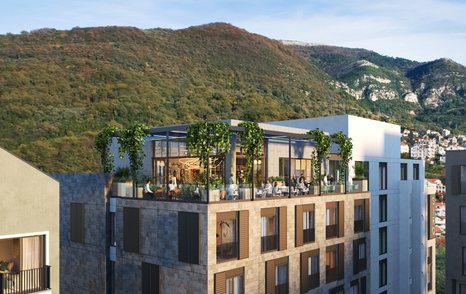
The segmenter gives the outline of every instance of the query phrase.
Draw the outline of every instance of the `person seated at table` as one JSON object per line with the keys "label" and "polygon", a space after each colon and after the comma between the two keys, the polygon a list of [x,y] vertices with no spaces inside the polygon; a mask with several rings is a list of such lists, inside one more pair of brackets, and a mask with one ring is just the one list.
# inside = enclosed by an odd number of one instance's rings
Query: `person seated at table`
{"label": "person seated at table", "polygon": [[304,176],[302,172],[301,174],[298,182],[300,183],[302,180],[305,184],[306,180]]}
{"label": "person seated at table", "polygon": [[305,182],[303,176],[302,179],[301,177],[297,187],[299,190],[304,190],[305,186],[306,188]]}
{"label": "person seated at table", "polygon": [[275,181],[273,185],[272,195],[279,195],[281,194],[278,186],[278,183]]}
{"label": "person seated at table", "polygon": [[295,176],[293,176],[291,180],[291,185],[292,187],[296,187],[297,185],[297,180]]}
{"label": "person seated at table", "polygon": [[149,180],[147,180],[146,184],[143,189],[144,195],[144,196],[148,195],[149,196],[153,196],[155,195],[153,191],[150,188],[151,181]]}

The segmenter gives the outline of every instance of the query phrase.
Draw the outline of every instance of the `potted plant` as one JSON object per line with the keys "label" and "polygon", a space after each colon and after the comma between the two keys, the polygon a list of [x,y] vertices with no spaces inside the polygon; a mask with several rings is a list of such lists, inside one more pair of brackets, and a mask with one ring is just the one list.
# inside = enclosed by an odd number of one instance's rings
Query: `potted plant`
{"label": "potted plant", "polygon": [[352,139],[348,137],[340,131],[339,133],[331,135],[335,142],[339,146],[338,153],[341,158],[341,163],[340,168],[339,179],[337,181],[340,187],[337,187],[337,192],[344,193],[344,186],[347,178],[347,174],[349,162],[352,158],[352,150],[353,148]]}
{"label": "potted plant", "polygon": [[313,161],[313,187],[319,186],[322,176],[321,177],[322,169],[322,165],[323,159],[329,155],[330,153],[331,140],[330,136],[329,136],[319,129],[314,130],[310,130],[308,133],[314,140],[316,144],[315,150],[314,150],[312,155]]}
{"label": "potted plant", "polygon": [[355,172],[355,176],[353,180],[354,191],[367,191],[368,189],[368,183],[367,179],[365,175],[365,171],[364,162],[357,161],[355,164],[354,168]]}
{"label": "potted plant", "polygon": [[121,167],[116,169],[116,171],[113,177],[114,180],[112,186],[112,190],[113,196],[128,197],[132,197],[132,184],[129,167]]}

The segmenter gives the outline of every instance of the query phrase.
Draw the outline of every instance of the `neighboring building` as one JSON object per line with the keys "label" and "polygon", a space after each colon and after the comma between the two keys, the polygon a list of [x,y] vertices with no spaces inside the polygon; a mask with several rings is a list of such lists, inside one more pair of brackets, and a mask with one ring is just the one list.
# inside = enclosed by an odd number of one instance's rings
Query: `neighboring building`
{"label": "neighboring building", "polygon": [[[350,167],[362,163],[366,168],[365,172],[368,176],[369,188],[371,195],[371,231],[370,278],[370,293],[382,293],[386,290],[390,293],[435,293],[435,240],[433,200],[435,196],[432,191],[424,191],[424,161],[400,159],[400,126],[347,115],[273,122],[278,125],[310,129],[318,128],[331,133],[335,133],[341,131],[353,140],[353,162]],[[350,174],[354,175],[355,170],[351,170]],[[388,246],[385,242],[388,235]]]}
{"label": "neighboring building", "polygon": [[466,293],[466,151],[448,151],[446,155],[446,185],[447,189],[446,202],[446,225],[448,229],[446,232],[446,283],[445,288],[447,294],[457,294]]}
{"label": "neighboring building", "polygon": [[48,176],[15,156],[0,148],[0,177],[1,213],[2,217],[0,223],[0,293],[60,293],[59,282],[59,183]]}
{"label": "neighboring building", "polygon": [[431,186],[431,185],[435,188],[436,194],[443,195],[445,194],[445,186],[440,179],[426,179],[426,185]]}
{"label": "neighboring building", "polygon": [[442,135],[445,137],[449,136],[451,132],[449,131],[451,130],[446,129],[442,129]]}
{"label": "neighboring building", "polygon": [[403,142],[401,142],[400,145],[400,153],[408,153],[409,155],[410,151],[409,146],[407,143]]}

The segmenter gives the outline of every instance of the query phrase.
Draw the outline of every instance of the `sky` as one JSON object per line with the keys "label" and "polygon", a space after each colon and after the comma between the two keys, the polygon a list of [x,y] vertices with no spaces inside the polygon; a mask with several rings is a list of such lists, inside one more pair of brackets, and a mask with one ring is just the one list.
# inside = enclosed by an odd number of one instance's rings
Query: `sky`
{"label": "sky", "polygon": [[0,34],[15,33],[43,28],[70,29],[74,27],[104,26],[113,25],[146,28],[164,28],[179,29],[214,22],[226,22],[245,29],[250,32],[260,34],[274,39],[293,40],[312,43],[369,49],[388,56],[399,57],[420,61],[428,61],[448,57],[466,66],[466,0],[332,0],[287,0],[160,0],[7,0],[2,0],[0,12]]}

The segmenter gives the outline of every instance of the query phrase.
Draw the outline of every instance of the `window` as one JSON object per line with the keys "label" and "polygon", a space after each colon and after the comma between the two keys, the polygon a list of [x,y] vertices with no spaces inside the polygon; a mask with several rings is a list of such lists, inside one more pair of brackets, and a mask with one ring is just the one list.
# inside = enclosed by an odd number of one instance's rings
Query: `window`
{"label": "window", "polygon": [[279,259],[271,260],[266,262],[266,293],[281,294],[287,294],[289,290],[288,291],[289,278],[288,261],[288,257],[284,257]]}
{"label": "window", "polygon": [[199,264],[199,213],[188,212],[178,211],[178,257],[179,261],[194,264]]}
{"label": "window", "polygon": [[364,231],[364,221],[365,215],[364,208],[364,200],[355,200],[354,203],[354,233],[358,233]]}
{"label": "window", "polygon": [[366,269],[367,268],[366,247],[366,240],[365,238],[361,238],[353,241],[353,273],[356,274]]}
{"label": "window", "polygon": [[338,202],[326,202],[326,238],[328,239],[338,237],[344,237],[344,201]]}
{"label": "window", "polygon": [[84,229],[85,228],[84,221],[84,205],[81,203],[71,203],[70,206],[70,240],[74,242],[84,243],[85,232]]}
{"label": "window", "polygon": [[387,283],[387,259],[384,259],[379,261],[379,287],[382,287],[386,285]]}
{"label": "window", "polygon": [[379,254],[381,255],[387,253],[387,227],[383,227],[379,228]]}
{"label": "window", "polygon": [[326,257],[325,255],[326,263],[326,284],[334,281],[339,280],[344,278],[344,243],[326,247]]}
{"label": "window", "polygon": [[[300,178],[302,174],[305,178],[305,179],[309,181],[312,180],[312,163],[310,159],[298,159],[292,158],[291,161],[291,176],[294,176],[299,179]],[[280,158],[279,161],[279,176],[282,177],[288,178],[288,165],[289,159],[287,158]]]}
{"label": "window", "polygon": [[465,235],[466,235],[466,206],[460,206],[460,234]]}
{"label": "window", "polygon": [[413,180],[419,180],[419,164],[413,164]]}
{"label": "window", "polygon": [[460,185],[459,189],[461,193],[462,194],[466,194],[466,166],[460,166]]}
{"label": "window", "polygon": [[123,249],[128,252],[139,253],[140,234],[139,229],[140,217],[138,208],[128,207],[124,207],[123,212],[123,244]]}
{"label": "window", "polygon": [[142,294],[158,294],[160,290],[159,289],[159,266],[157,265],[147,263],[143,262],[142,265]]}
{"label": "window", "polygon": [[407,180],[407,170],[408,168],[407,163],[401,163],[400,166],[400,179],[403,180]]}
{"label": "window", "polygon": [[215,294],[244,294],[244,267],[223,272],[217,273],[214,278],[214,288]]}
{"label": "window", "polygon": [[319,287],[320,281],[319,255],[319,249],[318,249],[302,253],[301,254],[301,292],[303,293],[315,288]]}
{"label": "window", "polygon": [[462,250],[462,274],[465,275],[466,275],[466,247],[463,247]]}
{"label": "window", "polygon": [[459,284],[459,294],[466,294],[466,284]]}
{"label": "window", "polygon": [[278,220],[276,211],[276,207],[271,209],[262,209],[261,216],[261,252],[265,252],[278,249]]}
{"label": "window", "polygon": [[227,212],[225,213],[218,213],[217,216],[217,262],[232,259],[236,259],[238,256],[238,227],[237,212]]}
{"label": "window", "polygon": [[387,163],[382,162],[380,163],[379,164],[379,189],[382,190],[386,190],[387,188]]}
{"label": "window", "polygon": [[333,288],[329,290],[329,294],[344,294],[344,286],[342,285],[340,286],[338,286]]}
{"label": "window", "polygon": [[315,204],[309,204],[307,205],[297,205],[295,208],[295,215],[296,217],[295,222],[296,236],[295,234],[296,240],[296,246],[300,246],[306,243],[313,242],[315,241],[315,214],[314,210]]}
{"label": "window", "polygon": [[380,195],[379,198],[379,221],[380,223],[388,221],[387,220],[387,195]]}
{"label": "window", "polygon": [[350,287],[350,292],[348,293],[353,294],[360,294],[359,280],[353,280],[352,282],[351,280]]}

